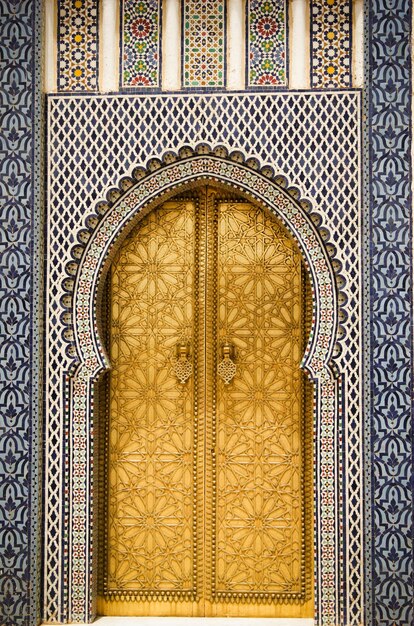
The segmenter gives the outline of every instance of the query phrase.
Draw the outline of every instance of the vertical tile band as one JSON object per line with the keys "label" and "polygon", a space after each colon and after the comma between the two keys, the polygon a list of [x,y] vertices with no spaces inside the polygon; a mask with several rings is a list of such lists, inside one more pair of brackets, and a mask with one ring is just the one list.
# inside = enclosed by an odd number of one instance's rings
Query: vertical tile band
{"label": "vertical tile band", "polygon": [[121,48],[120,71],[120,89],[134,87],[142,89],[160,87],[161,67],[161,0],[148,0],[144,1],[130,0],[121,0]]}
{"label": "vertical tile band", "polygon": [[0,619],[2,626],[36,626],[39,622],[41,492],[40,433],[41,413],[39,408],[42,385],[40,358],[42,280],[41,267],[41,230],[42,226],[41,203],[42,174],[41,167],[41,75],[40,68],[42,3],[38,0],[23,0],[19,2],[5,1],[1,3],[2,17],[0,24],[0,87],[3,103],[0,133],[0,201],[1,211],[0,234],[0,308],[1,314],[0,397]]}
{"label": "vertical tile band", "polygon": [[98,43],[99,5],[98,0],[58,0],[58,91],[98,91],[98,55],[99,47]]}
{"label": "vertical tile band", "polygon": [[367,555],[370,586],[367,591],[367,624],[405,626],[414,624],[413,589],[413,408],[412,404],[413,360],[412,326],[413,318],[412,284],[411,97],[411,56],[412,6],[410,0],[370,0],[367,27],[368,42],[366,62],[368,133],[367,147],[370,160],[370,170],[366,172],[367,206],[369,213],[370,344],[369,362],[370,418],[368,447],[366,452],[367,466],[367,486],[371,506],[366,517],[370,551]]}
{"label": "vertical tile band", "polygon": [[352,66],[352,0],[312,0],[310,17],[311,21],[311,87],[316,88],[347,88],[352,86],[351,70]]}
{"label": "vertical tile band", "polygon": [[246,87],[286,87],[288,82],[288,37],[287,33],[288,23],[288,6],[286,0],[275,0],[271,2],[267,0],[246,0],[246,21],[247,49],[246,64]]}
{"label": "vertical tile band", "polygon": [[182,84],[184,88],[223,88],[226,84],[226,6],[224,0],[182,0],[181,6],[182,16]]}

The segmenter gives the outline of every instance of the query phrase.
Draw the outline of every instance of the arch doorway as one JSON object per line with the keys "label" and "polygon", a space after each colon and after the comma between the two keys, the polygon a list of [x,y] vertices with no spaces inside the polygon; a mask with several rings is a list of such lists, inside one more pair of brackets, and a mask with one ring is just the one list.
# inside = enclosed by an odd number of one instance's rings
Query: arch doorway
{"label": "arch doorway", "polygon": [[105,476],[102,503],[101,556],[98,613],[105,615],[314,617],[312,590],[312,468],[311,429],[313,396],[311,386],[300,367],[310,326],[310,290],[299,249],[283,225],[271,214],[247,200],[215,187],[204,186],[166,201],[143,218],[123,243],[112,263],[103,305],[107,346],[111,369],[101,384],[100,402],[105,421]]}

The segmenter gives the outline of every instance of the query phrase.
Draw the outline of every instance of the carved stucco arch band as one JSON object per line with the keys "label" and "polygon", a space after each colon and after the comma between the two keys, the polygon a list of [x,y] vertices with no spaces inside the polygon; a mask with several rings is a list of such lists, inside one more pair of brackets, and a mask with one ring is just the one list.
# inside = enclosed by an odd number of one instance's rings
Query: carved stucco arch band
{"label": "carved stucco arch band", "polygon": [[[76,245],[73,256],[79,261],[70,263],[71,280],[66,279],[65,287],[73,287],[73,297],[66,295],[66,305],[72,304],[65,320],[73,324],[66,334],[66,339],[72,342],[71,354],[74,366],[69,388],[73,446],[71,458],[71,487],[72,514],[69,531],[69,621],[88,621],[94,617],[94,591],[96,584],[91,557],[93,546],[91,526],[93,503],[91,457],[93,449],[92,432],[93,410],[93,383],[108,364],[98,333],[96,315],[98,288],[118,238],[130,228],[138,214],[149,210],[164,198],[198,181],[215,181],[237,190],[253,201],[268,208],[282,221],[298,243],[310,273],[313,296],[313,314],[312,329],[302,365],[310,372],[314,381],[315,411],[315,606],[317,623],[331,626],[340,622],[340,580],[336,566],[342,540],[340,534],[341,520],[335,505],[335,495],[340,479],[337,444],[339,381],[331,365],[337,326],[337,301],[335,276],[328,252],[322,241],[321,231],[313,221],[308,202],[300,202],[297,190],[283,188],[284,178],[274,178],[271,168],[259,169],[255,160],[244,161],[237,152],[227,157],[220,148],[212,153],[203,146],[197,150],[183,149],[178,157],[169,153],[163,161],[155,159],[150,162],[148,170],[140,169],[133,171],[134,178],[122,179],[120,189],[108,192],[109,201],[98,205],[96,214],[87,220],[89,230],[81,235],[85,250]],[[86,495],[87,508],[77,504],[79,493]]]}

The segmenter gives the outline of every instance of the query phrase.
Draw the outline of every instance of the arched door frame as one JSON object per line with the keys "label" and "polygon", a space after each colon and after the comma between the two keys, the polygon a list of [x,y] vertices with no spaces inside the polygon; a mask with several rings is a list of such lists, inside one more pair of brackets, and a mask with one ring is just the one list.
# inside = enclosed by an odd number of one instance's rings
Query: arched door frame
{"label": "arched door frame", "polygon": [[96,573],[93,565],[95,545],[91,524],[94,512],[93,495],[93,384],[108,367],[108,362],[99,334],[97,319],[97,304],[105,273],[118,246],[140,218],[163,200],[192,186],[209,182],[229,187],[275,214],[296,240],[309,273],[313,298],[312,328],[302,365],[309,373],[314,383],[315,547],[315,606],[317,623],[330,625],[340,623],[340,603],[341,573],[337,565],[341,548],[343,527],[340,511],[336,504],[341,475],[339,441],[339,404],[340,382],[331,363],[336,338],[338,311],[335,275],[328,251],[322,240],[323,231],[315,225],[306,202],[300,202],[297,190],[285,188],[283,179],[273,177],[270,168],[258,170],[256,162],[238,162],[237,155],[230,159],[219,152],[209,153],[203,148],[198,151],[181,151],[181,158],[169,154],[163,161],[153,160],[148,170],[134,171],[134,177],[121,180],[120,189],[109,191],[108,201],[97,206],[97,214],[89,219],[90,230],[83,233],[84,253],[75,252],[73,257],[79,259],[71,280],[65,282],[74,295],[68,298],[70,319],[66,336],[70,343],[68,354],[74,359],[66,397],[74,442],[68,460],[72,477],[68,497],[70,515],[68,519],[69,555],[67,587],[69,621],[90,621],[94,615],[94,598],[96,594]]}

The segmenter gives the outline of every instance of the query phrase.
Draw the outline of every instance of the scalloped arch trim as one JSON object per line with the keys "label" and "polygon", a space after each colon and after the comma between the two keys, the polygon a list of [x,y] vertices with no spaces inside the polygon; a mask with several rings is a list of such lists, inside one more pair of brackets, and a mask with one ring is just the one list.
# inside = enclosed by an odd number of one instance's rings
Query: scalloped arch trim
{"label": "scalloped arch trim", "polygon": [[[321,217],[295,187],[290,187],[285,177],[276,175],[270,166],[260,167],[257,159],[247,158],[239,151],[230,152],[224,147],[211,148],[204,143],[195,148],[183,147],[178,154],[167,152],[162,159],[150,159],[145,167],[136,167],[130,176],[121,179],[118,187],[109,189],[105,200],[98,202],[94,212],[85,219],[86,227],[78,233],[78,241],[71,250],[72,259],[67,265],[63,285],[65,294],[62,303],[64,307],[63,321],[65,325],[64,337],[72,371],[82,363],[93,377],[107,366],[106,357],[99,338],[96,321],[96,306],[97,288],[105,265],[116,242],[129,224],[141,213],[149,210],[167,196],[177,192],[185,186],[206,180],[215,181],[233,188],[255,202],[269,209],[280,218],[297,242],[310,273],[313,296],[313,318],[312,329],[303,364],[315,377],[324,368],[329,369],[331,357],[339,353],[340,345],[335,343],[338,320],[337,290],[341,290],[345,284],[329,231],[323,226]],[[340,293],[339,304],[345,303],[345,295]],[[341,310],[339,317],[342,322],[345,314]],[[340,326],[338,336],[342,335]]]}
{"label": "scalloped arch trim", "polygon": [[308,201],[301,198],[298,189],[289,186],[285,178],[275,175],[270,167],[260,168],[255,159],[245,159],[239,151],[229,154],[223,147],[213,150],[202,144],[197,149],[183,148],[177,154],[167,153],[163,160],[151,159],[146,168],[136,168],[131,176],[120,180],[119,187],[108,190],[107,200],[97,203],[95,213],[86,218],[86,227],[80,232],[78,242],[72,249],[72,259],[68,264],[64,295],[66,335],[72,367],[68,380],[66,402],[74,442],[69,454],[76,487],[74,499],[87,503],[85,508],[74,505],[67,532],[72,539],[69,557],[72,578],[69,592],[72,621],[85,621],[89,615],[93,590],[85,590],[85,585],[93,576],[93,562],[89,555],[94,552],[93,539],[89,534],[90,516],[93,509],[91,475],[83,469],[89,467],[93,445],[91,438],[94,421],[94,381],[108,364],[100,340],[96,320],[97,299],[104,274],[117,246],[139,218],[165,199],[201,182],[213,182],[235,190],[241,195],[272,212],[281,220],[297,242],[309,271],[313,293],[313,318],[311,335],[303,363],[314,378],[315,486],[315,580],[316,616],[323,616],[323,624],[338,624],[340,611],[339,570],[332,571],[332,555],[339,553],[343,544],[343,519],[337,508],[337,492],[341,477],[339,428],[341,421],[342,378],[336,377],[329,360],[334,354],[338,315],[338,286],[345,285],[329,234]]}

